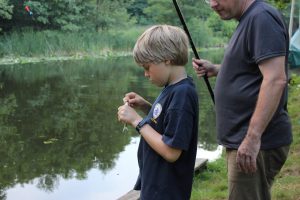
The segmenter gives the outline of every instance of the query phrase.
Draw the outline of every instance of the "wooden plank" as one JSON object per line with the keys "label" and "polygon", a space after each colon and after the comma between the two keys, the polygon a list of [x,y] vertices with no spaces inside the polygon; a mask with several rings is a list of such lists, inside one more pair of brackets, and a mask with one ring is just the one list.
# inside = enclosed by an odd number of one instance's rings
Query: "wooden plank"
{"label": "wooden plank", "polygon": [[208,159],[198,158],[196,160],[194,169],[195,173],[198,173],[202,171],[207,168],[206,163],[207,165]]}
{"label": "wooden plank", "polygon": [[140,191],[134,190],[129,191],[128,193],[121,197],[116,200],[139,200],[140,198],[139,199],[140,195]]}
{"label": "wooden plank", "polygon": [[[121,197],[116,200],[139,200],[140,195],[140,191],[132,190],[128,192],[128,193]],[[206,165],[208,161],[208,159],[198,158],[196,160],[194,169],[195,173],[198,173],[204,170],[205,168],[206,170]]]}

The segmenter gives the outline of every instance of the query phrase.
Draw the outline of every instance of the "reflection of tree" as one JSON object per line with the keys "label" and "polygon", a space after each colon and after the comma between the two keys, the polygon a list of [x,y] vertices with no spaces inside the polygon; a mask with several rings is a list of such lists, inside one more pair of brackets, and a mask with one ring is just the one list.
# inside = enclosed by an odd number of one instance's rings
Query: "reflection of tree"
{"label": "reflection of tree", "polygon": [[0,200],[5,200],[6,198],[6,196],[5,191],[3,191],[0,187]]}
{"label": "reflection of tree", "polygon": [[206,86],[202,83],[198,82],[197,89],[198,89],[199,99],[199,134],[198,139],[201,144],[202,148],[206,149],[207,150],[215,150],[217,147],[216,137],[215,118],[215,110],[211,99],[210,98],[209,94],[208,94]]}
{"label": "reflection of tree", "polygon": [[[0,99],[1,106],[0,111],[0,157],[0,188],[8,188],[18,183],[27,183],[38,177],[38,187],[51,192],[59,183],[59,177],[68,178],[86,179],[86,172],[92,168],[98,168],[104,172],[112,168],[119,152],[123,151],[125,145],[129,143],[130,136],[121,133],[122,127],[116,120],[116,111],[121,102],[130,74],[117,65],[117,61],[109,60],[105,63],[108,67],[98,67],[99,63],[95,62],[73,63],[64,63],[63,67],[58,63],[52,66],[41,68],[37,66],[15,67],[2,68],[6,75],[1,77],[2,89]],[[0,195],[5,196],[4,191]]]}
{"label": "reflection of tree", "polygon": [[[195,81],[197,90],[199,95],[199,135],[198,139],[201,147],[207,150],[215,150],[218,146],[216,138],[215,115],[215,110],[210,95],[206,86],[201,77],[200,81],[195,75],[192,68],[192,64],[190,63],[187,68],[188,73],[192,76]],[[221,50],[210,52],[211,51],[205,52],[201,52],[199,57],[209,60],[213,63],[220,63],[223,56],[224,50],[220,49]],[[212,78],[209,80],[212,88],[214,88],[214,84],[215,80]]]}
{"label": "reflection of tree", "polygon": [[37,187],[46,191],[52,192],[54,188],[58,185],[59,179],[58,175],[54,174],[46,174],[39,178],[38,182]]}
{"label": "reflection of tree", "polygon": [[13,180],[14,180],[14,176],[11,174],[4,174],[3,172],[6,170],[10,170],[9,168],[9,164],[13,163],[7,155],[7,152],[11,152],[20,147],[20,143],[16,143],[16,145],[12,147],[10,143],[15,141],[15,139],[19,137],[18,136],[16,132],[16,127],[12,126],[6,124],[10,116],[14,114],[16,107],[16,99],[14,95],[9,95],[5,97],[2,98],[2,94],[1,93],[0,103],[1,107],[0,108],[0,159],[0,193],[0,200],[5,200],[6,196],[5,191],[7,187],[12,185],[15,183],[13,182],[7,181],[7,178]]}
{"label": "reflection of tree", "polygon": [[[117,108],[122,102],[123,95],[130,91],[136,91],[152,102],[157,95],[160,89],[150,84],[143,76],[143,70],[132,63],[132,58],[122,58],[116,59],[66,62],[48,63],[29,65],[1,67],[0,86],[0,188],[0,200],[6,196],[4,191],[18,183],[25,184],[37,179],[37,186],[46,191],[53,191],[59,184],[59,178],[72,179],[70,178],[85,179],[90,168],[97,168],[105,173],[112,168],[118,155],[130,141],[130,136],[122,133],[122,125],[117,120],[116,116]],[[206,90],[202,85],[202,81],[195,81],[200,95],[200,125],[199,140],[206,149],[213,149],[216,145],[214,131],[214,112],[209,98],[205,99],[206,94],[201,93]]]}

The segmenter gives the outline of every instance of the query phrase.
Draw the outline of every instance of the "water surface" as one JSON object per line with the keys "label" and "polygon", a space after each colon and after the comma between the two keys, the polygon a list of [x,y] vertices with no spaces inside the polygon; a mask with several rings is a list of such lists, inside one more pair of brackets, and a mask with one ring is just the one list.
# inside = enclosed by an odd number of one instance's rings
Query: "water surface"
{"label": "water surface", "polygon": [[[125,133],[122,132],[123,125],[117,121],[117,108],[121,105],[124,94],[130,91],[135,91],[151,101],[155,100],[161,89],[150,84],[143,76],[143,70],[134,64],[131,57],[126,58],[122,58],[56,62],[0,66],[0,184],[0,199],[14,200],[19,199],[42,200],[64,200],[68,199],[77,200],[83,200],[115,199],[130,190],[135,182],[138,170],[136,155],[139,138],[134,129],[129,127],[129,131]],[[214,159],[220,155],[221,150],[216,143],[215,136],[215,122],[214,109],[204,82],[195,78],[189,63],[188,71],[195,79],[200,99],[200,112],[199,149],[197,157]]]}

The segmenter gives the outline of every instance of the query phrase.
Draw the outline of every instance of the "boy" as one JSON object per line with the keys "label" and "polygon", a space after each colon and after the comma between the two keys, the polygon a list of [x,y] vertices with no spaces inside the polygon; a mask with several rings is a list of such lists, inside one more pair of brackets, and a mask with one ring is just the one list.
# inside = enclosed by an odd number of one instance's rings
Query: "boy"
{"label": "boy", "polygon": [[[186,200],[190,199],[194,170],[197,146],[198,118],[198,99],[194,84],[191,78],[187,76],[184,65],[188,63],[188,39],[183,30],[177,27],[166,25],[158,25],[147,29],[139,38],[136,43],[133,51],[133,55],[136,63],[144,68],[145,76],[154,84],[160,87],[164,87],[160,94],[152,105],[142,97],[133,92],[126,94],[124,98],[125,105],[118,107],[118,120],[135,127],[141,136],[138,152],[138,160],[140,171],[139,177],[134,188],[136,190],[141,190],[141,200]],[[148,114],[144,119],[134,110],[139,109]]]}

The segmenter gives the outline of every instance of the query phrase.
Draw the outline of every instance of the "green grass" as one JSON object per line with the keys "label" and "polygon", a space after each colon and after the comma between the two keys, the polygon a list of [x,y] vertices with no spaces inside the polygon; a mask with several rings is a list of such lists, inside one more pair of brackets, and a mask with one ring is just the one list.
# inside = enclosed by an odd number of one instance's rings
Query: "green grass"
{"label": "green grass", "polygon": [[80,32],[70,32],[66,33],[59,31],[41,31],[25,30],[22,32],[15,32],[0,36],[0,57],[44,57],[42,56],[51,57],[73,56],[79,54],[90,56],[94,54],[97,55],[113,51],[127,51],[132,49],[138,36],[142,33],[145,27],[136,27],[128,30],[113,30],[97,32],[92,31]]}
{"label": "green grass", "polygon": [[277,178],[273,186],[272,191],[272,200],[300,200],[300,76],[292,73],[292,82],[294,82],[290,86],[288,107],[291,119],[293,131],[293,141],[288,159],[280,173]]}
{"label": "green grass", "polygon": [[227,192],[226,163],[224,156],[222,156],[222,157],[214,162],[208,163],[207,168],[207,170],[196,175],[193,185],[192,200],[196,200],[200,199],[202,200],[215,199],[213,200],[221,199],[225,199],[222,197],[225,197]]}
{"label": "green grass", "polygon": [[[66,59],[73,59],[91,57],[115,56],[115,55],[119,56],[132,51],[134,45],[137,39],[148,26],[134,26],[126,29],[113,29],[102,31],[87,30],[84,32],[67,32],[52,30],[44,30],[38,31],[30,29],[25,29],[0,35],[0,64],[4,64],[25,63],[49,60],[50,61],[57,58],[57,60]],[[221,48],[220,43],[223,44],[228,39],[213,37],[204,31],[201,35],[201,38],[196,38],[196,41],[201,39],[202,43],[197,44],[205,49],[213,47]],[[206,44],[202,44],[204,40]]]}
{"label": "green grass", "polygon": [[[289,99],[288,108],[293,128],[293,135],[294,139],[291,147],[289,156],[284,166],[279,174],[276,178],[274,184],[272,188],[272,200],[300,200],[300,76],[292,73],[292,83],[289,87]],[[211,163],[208,163],[207,170],[200,174],[196,176],[194,181],[192,195],[192,200],[223,200],[227,199],[227,173],[226,162],[223,154],[222,157],[216,161]]]}

